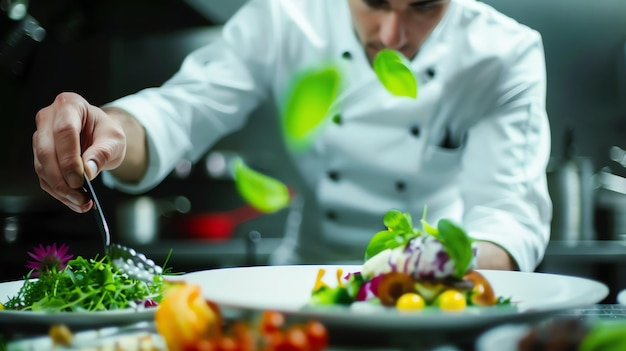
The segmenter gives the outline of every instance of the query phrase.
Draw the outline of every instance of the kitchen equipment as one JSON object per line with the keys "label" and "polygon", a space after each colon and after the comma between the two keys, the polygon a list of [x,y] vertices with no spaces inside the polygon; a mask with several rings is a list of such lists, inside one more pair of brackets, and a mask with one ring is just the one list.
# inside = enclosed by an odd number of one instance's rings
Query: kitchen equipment
{"label": "kitchen equipment", "polygon": [[168,217],[178,214],[184,214],[189,212],[191,208],[191,202],[187,197],[181,196],[162,198],[159,199],[149,196],[144,195],[131,198],[120,202],[116,208],[116,225],[117,232],[123,242],[132,245],[136,244],[143,245],[150,244],[157,240],[159,235],[162,231],[163,224],[163,220]]}
{"label": "kitchen equipment", "polygon": [[578,156],[576,153],[573,133],[571,129],[566,131],[564,139],[564,157],[552,160],[547,173],[548,186],[553,205],[553,217],[551,227],[551,240],[563,240],[567,241],[582,240],[592,240],[595,236],[593,224],[593,169],[591,160],[585,157]]}
{"label": "kitchen equipment", "polygon": [[611,172],[609,168],[604,168],[595,175],[596,188],[595,192],[596,212],[596,227],[601,239],[610,240],[626,240],[626,178]]}
{"label": "kitchen equipment", "polygon": [[247,221],[262,215],[264,213],[256,209],[252,206],[247,204],[228,211],[218,212],[204,213],[188,216],[182,222],[180,226],[181,231],[192,237],[206,239],[221,241],[230,238],[233,234],[237,226]]}
{"label": "kitchen equipment", "polygon": [[84,174],[85,185],[82,189],[90,196],[93,201],[94,212],[103,240],[105,254],[110,257],[112,264],[132,278],[144,281],[149,283],[153,282],[154,276],[162,273],[162,268],[151,260],[147,259],[145,255],[137,252],[133,249],[117,244],[111,244],[111,239],[108,225],[92,185],[87,175]]}

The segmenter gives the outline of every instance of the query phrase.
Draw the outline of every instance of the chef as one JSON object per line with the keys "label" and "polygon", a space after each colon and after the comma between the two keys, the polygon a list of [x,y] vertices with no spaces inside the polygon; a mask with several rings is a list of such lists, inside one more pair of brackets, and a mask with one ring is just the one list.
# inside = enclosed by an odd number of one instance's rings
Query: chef
{"label": "chef", "polygon": [[[328,114],[330,120],[306,150],[293,150],[290,160],[300,172],[303,185],[292,203],[283,243],[271,257],[274,264],[359,262],[372,235],[382,229],[383,214],[392,207],[412,214],[418,226],[425,205],[430,224],[443,217],[458,221],[478,243],[478,268],[534,270],[543,257],[549,236],[552,209],[546,185],[546,167],[550,151],[550,132],[545,107],[546,83],[544,55],[540,34],[476,0],[250,0],[225,24],[221,37],[187,56],[178,72],[160,87],[145,89],[99,108],[75,93],[63,93],[36,115],[37,129],[33,136],[34,164],[42,188],[76,212],[87,212],[93,204],[80,192],[83,171],[93,178],[102,172],[104,184],[133,194],[149,190],[166,177],[181,158],[197,161],[217,140],[245,125],[250,112],[267,99],[280,106],[293,77],[303,71],[332,61],[341,70],[342,86]],[[371,66],[375,55],[383,48],[396,50],[404,56],[420,87],[417,99],[394,96],[383,86]]]}

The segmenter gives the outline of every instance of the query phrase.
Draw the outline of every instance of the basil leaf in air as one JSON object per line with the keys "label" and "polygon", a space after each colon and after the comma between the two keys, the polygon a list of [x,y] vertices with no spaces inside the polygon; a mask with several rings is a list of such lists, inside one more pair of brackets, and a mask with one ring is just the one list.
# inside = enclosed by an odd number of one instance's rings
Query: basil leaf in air
{"label": "basil leaf in air", "polygon": [[373,68],[380,81],[387,90],[392,94],[398,96],[403,96],[412,98],[416,98],[418,93],[418,85],[415,76],[405,63],[406,59],[397,51],[389,49],[383,49],[375,56],[373,63]]}
{"label": "basil leaf in air", "polygon": [[472,240],[465,231],[465,230],[453,222],[447,219],[441,219],[438,223],[438,238],[443,244],[451,258],[455,263],[455,276],[458,278],[462,278],[465,274],[471,263],[473,257],[472,244]]}
{"label": "basil leaf in air", "polygon": [[299,148],[308,145],[314,133],[326,118],[330,108],[338,94],[340,82],[340,75],[338,69],[333,66],[328,66],[315,70],[307,71],[297,76],[292,83],[291,93],[288,98],[284,112],[283,126],[284,132],[288,142],[292,147]]}
{"label": "basil leaf in air", "polygon": [[275,179],[260,173],[250,168],[239,158],[234,161],[234,176],[236,188],[241,196],[251,205],[260,211],[267,213],[275,212],[287,206],[290,201],[289,191],[286,185]]}

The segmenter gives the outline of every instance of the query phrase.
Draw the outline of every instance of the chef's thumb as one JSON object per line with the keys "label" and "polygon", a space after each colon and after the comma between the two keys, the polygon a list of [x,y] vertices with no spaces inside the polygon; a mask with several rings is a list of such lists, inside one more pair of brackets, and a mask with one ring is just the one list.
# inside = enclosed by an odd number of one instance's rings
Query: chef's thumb
{"label": "chef's thumb", "polygon": [[94,179],[98,173],[98,166],[95,160],[91,159],[90,159],[85,162],[85,170],[89,179]]}

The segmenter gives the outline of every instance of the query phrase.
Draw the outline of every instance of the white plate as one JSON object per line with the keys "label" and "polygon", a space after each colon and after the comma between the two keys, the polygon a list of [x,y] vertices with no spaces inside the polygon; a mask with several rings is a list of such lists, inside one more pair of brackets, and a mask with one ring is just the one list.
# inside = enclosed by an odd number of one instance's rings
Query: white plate
{"label": "white plate", "polygon": [[[0,310],[0,328],[5,327],[20,329],[37,329],[44,328],[53,324],[62,323],[75,329],[80,329],[91,328],[114,325],[124,325],[153,320],[155,309],[151,308],[143,309],[129,309],[108,311],[88,312],[64,312],[52,313],[28,311]],[[0,283],[0,301],[4,302],[17,294],[24,282],[24,280],[15,281]]]}
{"label": "white plate", "polygon": [[184,280],[201,285],[204,297],[224,306],[238,308],[260,310],[275,310],[299,316],[316,318],[327,325],[360,330],[367,329],[381,331],[385,330],[404,331],[484,328],[505,322],[532,320],[560,310],[595,304],[608,296],[608,287],[601,283],[583,278],[550,274],[503,271],[480,271],[492,284],[497,295],[512,298],[515,307],[497,307],[473,308],[460,312],[428,311],[406,313],[391,309],[364,310],[352,308],[312,308],[307,306],[319,269],[324,268],[326,272],[324,281],[331,286],[337,269],[342,268],[344,273],[360,271],[361,265],[337,266],[293,265],[295,266],[269,266],[226,268],[189,273],[179,277]]}

